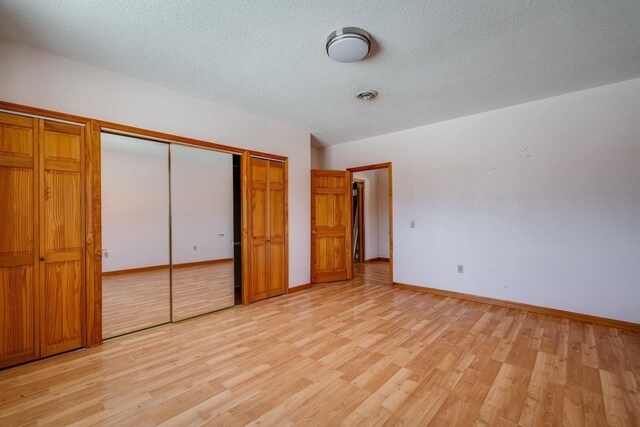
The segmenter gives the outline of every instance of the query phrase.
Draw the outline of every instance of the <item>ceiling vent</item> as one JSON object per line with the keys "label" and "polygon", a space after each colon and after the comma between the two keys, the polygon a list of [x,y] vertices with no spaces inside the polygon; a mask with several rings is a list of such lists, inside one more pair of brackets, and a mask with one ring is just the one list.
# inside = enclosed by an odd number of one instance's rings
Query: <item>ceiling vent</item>
{"label": "ceiling vent", "polygon": [[378,92],[374,90],[368,90],[357,94],[356,98],[363,100],[371,100],[378,96]]}

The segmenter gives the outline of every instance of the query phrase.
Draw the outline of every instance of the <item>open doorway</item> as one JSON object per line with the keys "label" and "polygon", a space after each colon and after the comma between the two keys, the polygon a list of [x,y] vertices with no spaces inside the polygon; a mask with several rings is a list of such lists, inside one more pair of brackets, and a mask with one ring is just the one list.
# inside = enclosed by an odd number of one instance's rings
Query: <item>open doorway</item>
{"label": "open doorway", "polygon": [[352,211],[353,235],[353,258],[355,263],[361,263],[365,262],[365,225],[364,218],[365,180],[356,178],[354,177],[352,181],[353,205]]}
{"label": "open doorway", "polygon": [[389,263],[390,282],[393,283],[392,194],[392,169],[391,162],[373,165],[357,167],[348,169],[352,177],[352,240],[353,244],[352,259],[353,264],[374,262],[383,263]]}
{"label": "open doorway", "polygon": [[[346,170],[311,170],[311,213],[310,217],[311,233],[311,284],[348,280],[353,279],[353,274],[356,255],[359,261],[365,261],[359,267],[369,260],[382,264],[376,274],[379,281],[387,281],[383,278],[388,276],[389,284],[393,285],[393,242],[392,219],[392,163],[381,164],[350,168]],[[381,220],[375,222],[367,218],[367,200],[371,201],[369,194],[374,185],[365,182],[360,191],[365,196],[360,201],[363,210],[362,217],[358,224],[360,238],[359,251],[354,253],[354,226],[353,173],[378,170],[385,179],[380,179],[383,190],[375,190],[382,194],[380,198],[384,207],[380,216]],[[385,226],[382,233],[382,244],[379,243],[379,227],[375,227],[376,239],[367,240],[368,230],[372,230],[372,224],[381,224]],[[380,211],[377,207],[375,213]]]}

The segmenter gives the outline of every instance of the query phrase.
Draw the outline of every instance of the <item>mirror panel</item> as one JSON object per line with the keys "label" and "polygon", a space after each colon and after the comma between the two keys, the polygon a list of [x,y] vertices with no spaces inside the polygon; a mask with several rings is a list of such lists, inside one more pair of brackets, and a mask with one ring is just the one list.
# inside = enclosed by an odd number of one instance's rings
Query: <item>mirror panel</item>
{"label": "mirror panel", "polygon": [[169,190],[169,145],[162,143],[124,136],[101,133],[102,212],[102,227],[103,257],[102,261],[103,339],[170,322],[170,291]]}
{"label": "mirror panel", "polygon": [[233,155],[201,148],[171,144],[171,200],[172,298],[173,322],[202,314],[233,306],[234,302],[234,206]]}

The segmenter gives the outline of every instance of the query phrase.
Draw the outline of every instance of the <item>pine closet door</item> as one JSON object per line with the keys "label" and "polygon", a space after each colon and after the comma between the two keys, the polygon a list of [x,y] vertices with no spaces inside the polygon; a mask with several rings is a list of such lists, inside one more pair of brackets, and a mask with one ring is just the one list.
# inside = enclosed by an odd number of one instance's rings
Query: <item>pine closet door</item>
{"label": "pine closet door", "polygon": [[284,163],[265,159],[251,157],[250,162],[250,239],[251,261],[250,271],[251,277],[251,301],[256,301],[285,293],[286,289],[286,253],[285,168]]}
{"label": "pine closet door", "polygon": [[37,129],[37,119],[0,113],[0,368],[32,360],[38,357],[37,342],[36,308],[38,268],[36,260],[38,255],[38,246],[36,226],[37,218],[37,204],[35,199],[38,178],[37,167],[38,160],[36,139]]}
{"label": "pine closet door", "polygon": [[83,181],[84,129],[80,126],[44,120],[39,120],[39,137],[40,143],[39,156],[40,186],[39,190],[40,236],[40,305],[39,303],[41,357],[47,356],[84,346],[85,310],[84,267],[84,214],[83,210],[84,200]]}
{"label": "pine closet door", "polygon": [[285,178],[284,162],[269,161],[268,174],[268,260],[268,270],[267,297],[284,294],[286,289],[285,254]]}

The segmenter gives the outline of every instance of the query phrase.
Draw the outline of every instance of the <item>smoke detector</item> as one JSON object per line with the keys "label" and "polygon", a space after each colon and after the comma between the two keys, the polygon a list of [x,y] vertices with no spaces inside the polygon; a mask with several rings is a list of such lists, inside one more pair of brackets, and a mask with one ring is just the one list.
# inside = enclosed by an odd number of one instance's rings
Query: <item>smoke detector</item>
{"label": "smoke detector", "polygon": [[378,96],[378,92],[374,90],[367,90],[356,95],[357,98],[363,100],[371,100]]}
{"label": "smoke detector", "polygon": [[359,61],[363,59],[369,54],[371,46],[371,37],[368,32],[362,29],[354,27],[344,27],[331,33],[327,39],[326,46],[326,50],[329,57],[338,62],[347,63]]}

